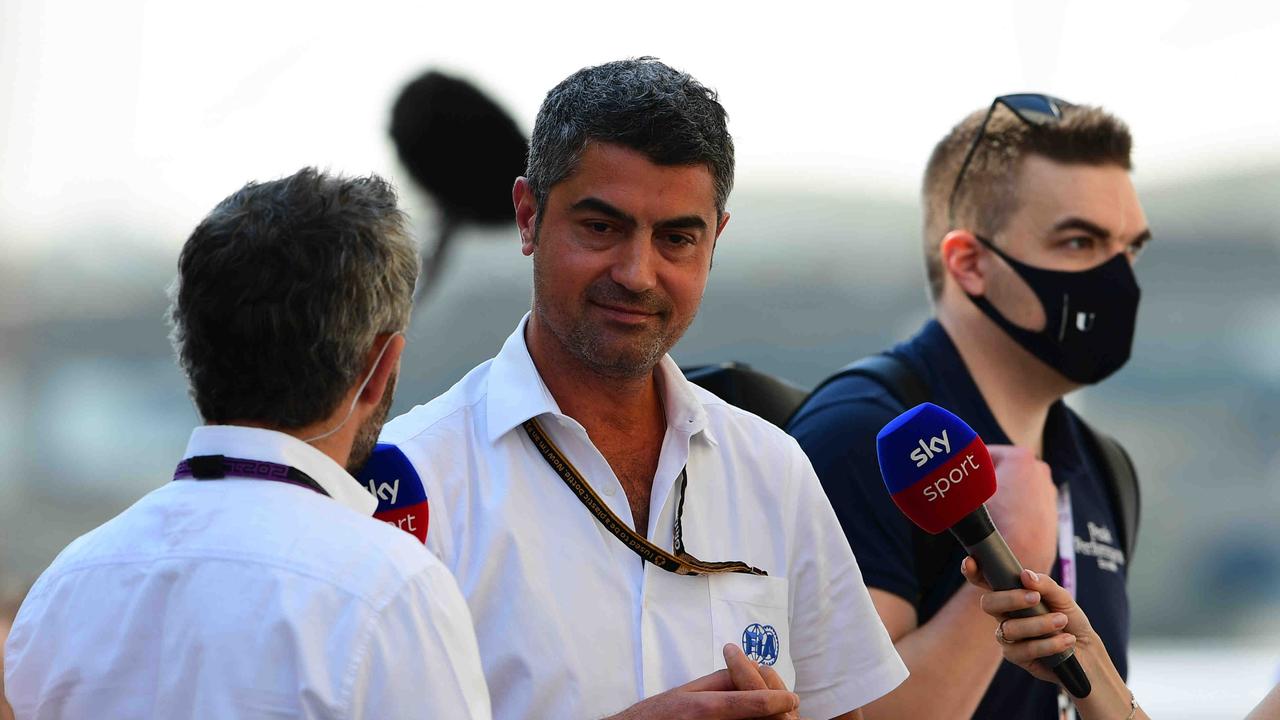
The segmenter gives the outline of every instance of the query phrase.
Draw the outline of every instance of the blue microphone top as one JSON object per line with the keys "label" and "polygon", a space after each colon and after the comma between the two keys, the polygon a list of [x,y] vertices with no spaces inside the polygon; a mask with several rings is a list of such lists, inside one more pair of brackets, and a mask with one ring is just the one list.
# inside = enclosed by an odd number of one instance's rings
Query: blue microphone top
{"label": "blue microphone top", "polygon": [[926,402],[903,413],[881,429],[877,436],[877,454],[882,475],[889,493],[895,494],[910,487],[945,463],[956,454],[964,450],[977,439],[977,433],[956,415],[936,405]]}

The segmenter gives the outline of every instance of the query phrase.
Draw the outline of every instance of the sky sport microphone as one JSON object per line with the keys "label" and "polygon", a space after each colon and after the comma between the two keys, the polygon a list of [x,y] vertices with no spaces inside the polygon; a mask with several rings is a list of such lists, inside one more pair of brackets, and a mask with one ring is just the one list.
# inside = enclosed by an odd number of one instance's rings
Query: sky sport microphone
{"label": "sky sport microphone", "polygon": [[[968,425],[954,414],[931,403],[924,403],[907,411],[886,425],[877,435],[877,453],[882,476],[893,501],[906,516],[925,531],[935,535],[948,529],[978,562],[985,579],[996,591],[1022,588],[1020,576],[1023,568],[996,528],[984,504],[996,492],[996,477],[992,460],[984,443]],[[1083,698],[1089,694],[1091,685],[1072,649],[1042,659],[1074,697]],[[1034,607],[1010,615],[1026,617],[1048,613],[1042,601]]]}

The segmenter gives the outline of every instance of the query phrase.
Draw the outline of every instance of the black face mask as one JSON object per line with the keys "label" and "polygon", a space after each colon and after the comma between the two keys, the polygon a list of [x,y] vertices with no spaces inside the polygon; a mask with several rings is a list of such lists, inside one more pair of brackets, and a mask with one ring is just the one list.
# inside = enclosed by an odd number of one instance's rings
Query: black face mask
{"label": "black face mask", "polygon": [[985,296],[968,295],[975,305],[1024,349],[1074,382],[1088,384],[1099,382],[1121,368],[1130,356],[1140,295],[1140,289],[1130,263],[1123,253],[1091,269],[1075,272],[1048,270],[1027,265],[1010,257],[985,238],[974,236],[1005,261],[1026,283],[1039,299],[1046,317],[1046,327],[1040,331],[1031,331],[1015,325],[997,310]]}

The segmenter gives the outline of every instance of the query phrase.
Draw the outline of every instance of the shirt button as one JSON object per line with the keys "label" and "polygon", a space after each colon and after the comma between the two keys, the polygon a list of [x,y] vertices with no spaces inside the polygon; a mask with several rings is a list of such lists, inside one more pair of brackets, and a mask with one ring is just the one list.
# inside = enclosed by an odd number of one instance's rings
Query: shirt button
{"label": "shirt button", "polygon": [[615,494],[615,490],[614,486],[608,486],[604,488],[603,493],[607,496],[611,497]]}

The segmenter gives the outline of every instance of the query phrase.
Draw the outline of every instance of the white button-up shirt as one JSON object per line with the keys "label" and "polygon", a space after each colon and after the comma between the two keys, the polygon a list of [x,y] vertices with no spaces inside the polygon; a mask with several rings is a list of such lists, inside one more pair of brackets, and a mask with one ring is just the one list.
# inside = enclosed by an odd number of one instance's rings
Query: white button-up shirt
{"label": "white button-up shirt", "polygon": [[724,667],[721,647],[734,642],[774,668],[801,697],[800,714],[824,719],[855,709],[891,691],[908,674],[874,609],[851,550],[806,456],[783,431],[689,383],[668,356],[656,369],[667,415],[667,429],[652,487],[648,539],[671,551],[681,469],[687,467],[688,485],[682,514],[685,549],[704,561],[739,560],[767,571],[767,577],[738,574],[679,576],[644,562],[599,523],[540,455],[520,425],[534,417],[619,519],[634,526],[627,498],[619,480],[580,424],[562,413],[535,368],[523,337],[527,316],[496,357],[473,370],[445,394],[386,425],[373,467],[397,477],[369,478],[379,482],[422,478],[431,511],[426,543],[455,574],[472,611],[496,718],[599,718]]}
{"label": "white button-up shirt", "polygon": [[377,502],[330,457],[286,434],[244,427],[212,426],[194,430],[186,456],[217,455],[289,465],[312,477],[331,497],[287,483],[245,479],[171,481],[66,548],[35,584],[17,616],[6,647],[5,688],[18,718],[489,718],[489,702],[467,607],[448,571],[408,535],[369,517]]}

